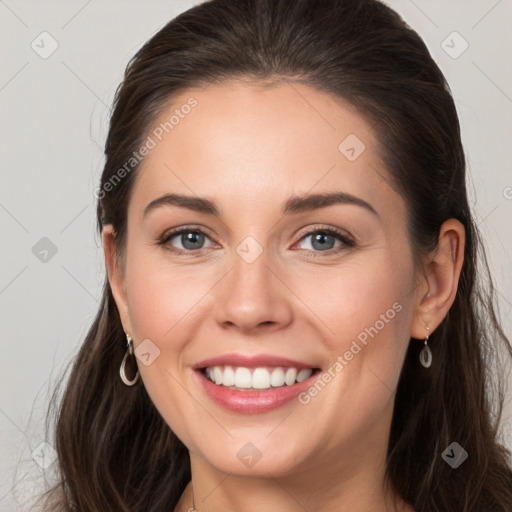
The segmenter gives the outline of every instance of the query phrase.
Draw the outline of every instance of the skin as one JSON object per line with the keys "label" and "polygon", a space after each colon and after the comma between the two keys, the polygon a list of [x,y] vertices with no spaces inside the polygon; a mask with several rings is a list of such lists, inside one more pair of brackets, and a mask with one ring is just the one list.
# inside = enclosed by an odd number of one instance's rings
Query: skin
{"label": "skin", "polygon": [[[452,218],[440,230],[438,250],[416,267],[406,227],[406,203],[390,185],[370,125],[345,102],[302,84],[281,82],[269,88],[257,83],[234,81],[181,94],[163,111],[155,126],[193,96],[199,103],[145,158],[136,181],[128,207],[128,230],[125,265],[116,263],[116,245],[111,225],[105,226],[102,236],[109,279],[125,331],[133,337],[135,347],[148,338],[161,352],[148,367],[137,361],[143,384],[164,419],[189,450],[193,478],[175,511],[188,511],[194,501],[198,512],[215,511],[306,510],[346,512],[413,511],[390,491],[384,480],[385,459],[397,383],[410,337],[421,340],[440,324],[454,300],[463,259],[464,227]],[[272,411],[251,416],[229,411],[211,401],[200,387],[191,366],[207,358],[233,352],[248,355],[269,353],[304,361],[326,370],[363,330],[373,325],[397,302],[402,308],[307,405],[292,401]],[[290,196],[341,190],[369,202],[378,215],[354,204],[338,204],[297,214],[283,215],[280,207]],[[169,192],[211,198],[221,211],[221,218],[167,204],[143,217],[144,208],[154,199]],[[169,248],[186,250],[179,234],[164,246],[156,242],[174,227],[200,228],[207,236],[185,255],[174,254]],[[306,231],[337,228],[357,240],[352,248],[333,238],[323,250]],[[355,161],[349,161],[337,148],[348,134],[355,134],[367,147]],[[248,235],[254,238],[264,251],[250,264],[235,251]],[[249,469],[236,454],[249,441],[262,453],[261,459]]]}

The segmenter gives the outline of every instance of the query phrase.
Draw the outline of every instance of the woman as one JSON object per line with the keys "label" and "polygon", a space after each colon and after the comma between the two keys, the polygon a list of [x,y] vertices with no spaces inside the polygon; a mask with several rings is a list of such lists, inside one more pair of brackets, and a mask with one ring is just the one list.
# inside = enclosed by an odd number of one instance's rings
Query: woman
{"label": "woman", "polygon": [[184,511],[267,510],[465,512],[511,511],[512,475],[507,451],[495,440],[501,403],[491,395],[489,349],[512,349],[493,312],[492,287],[486,292],[477,282],[478,233],[466,197],[464,156],[456,111],[446,81],[421,40],[390,8],[375,0],[211,0],[180,15],[151,38],[130,62],[116,97],[105,151],[106,163],[98,191],[98,225],[105,253],[106,275],[102,305],[78,355],[59,408],[56,441],[62,483],[48,493],[47,510]]}

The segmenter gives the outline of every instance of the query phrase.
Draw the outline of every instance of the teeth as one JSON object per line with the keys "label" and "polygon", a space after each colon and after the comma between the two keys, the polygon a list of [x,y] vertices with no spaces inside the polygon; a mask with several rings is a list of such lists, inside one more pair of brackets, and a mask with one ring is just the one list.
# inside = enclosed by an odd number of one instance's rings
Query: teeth
{"label": "teeth", "polygon": [[312,373],[312,370],[310,369],[301,369],[298,373],[296,378],[297,382],[301,382],[306,379],[310,377]]}
{"label": "teeth", "polygon": [[273,387],[291,386],[297,382],[301,382],[312,375],[314,369],[303,369],[275,367],[260,367],[253,369],[242,367],[221,366],[207,367],[205,373],[208,379],[218,385],[243,389],[269,389]]}
{"label": "teeth", "polygon": [[286,370],[285,379],[285,383],[288,385],[292,385],[295,383],[297,374],[297,370],[294,368],[290,368]]}
{"label": "teeth", "polygon": [[[238,367],[235,372],[235,381],[234,386],[240,388],[252,388],[252,378],[250,370],[248,368]],[[216,384],[223,384],[223,381],[219,383],[217,381]],[[219,369],[221,372],[220,368]]]}
{"label": "teeth", "polygon": [[275,368],[272,372],[270,378],[270,384],[274,387],[279,387],[284,385],[285,383],[285,376],[284,372],[282,368]]}
{"label": "teeth", "polygon": [[[259,389],[266,389],[270,387],[270,376],[268,371],[264,368],[256,368],[253,373],[251,382],[253,387]],[[250,387],[252,386],[247,386]]]}
{"label": "teeth", "polygon": [[226,367],[224,370],[222,385],[229,386],[235,385],[235,374],[234,370],[230,367]]}
{"label": "teeth", "polygon": [[221,368],[219,367],[214,367],[213,371],[214,377],[214,382],[218,385],[222,384],[223,380],[223,373]]}

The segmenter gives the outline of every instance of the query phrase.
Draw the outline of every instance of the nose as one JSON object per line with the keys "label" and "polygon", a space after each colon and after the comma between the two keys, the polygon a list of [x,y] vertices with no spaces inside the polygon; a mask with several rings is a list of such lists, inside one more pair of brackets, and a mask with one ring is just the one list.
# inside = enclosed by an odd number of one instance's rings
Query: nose
{"label": "nose", "polygon": [[233,267],[214,290],[215,302],[215,318],[219,325],[225,329],[229,328],[246,334],[278,330],[290,324],[292,320],[292,302],[293,294],[287,285],[284,274],[277,264],[271,265],[265,249],[255,261],[249,262],[242,257],[235,253],[233,260]]}

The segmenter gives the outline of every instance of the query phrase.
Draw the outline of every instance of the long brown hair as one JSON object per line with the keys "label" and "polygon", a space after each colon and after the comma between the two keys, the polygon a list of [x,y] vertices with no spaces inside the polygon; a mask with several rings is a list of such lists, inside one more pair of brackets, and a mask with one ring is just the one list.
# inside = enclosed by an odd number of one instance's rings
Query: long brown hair
{"label": "long brown hair", "polygon": [[[486,257],[468,203],[465,179],[465,160],[456,110],[447,83],[420,37],[392,10],[376,0],[209,0],[189,10],[169,22],[144,45],[131,60],[116,94],[105,150],[106,160],[98,191],[97,218],[99,233],[106,224],[113,223],[119,257],[125,252],[128,201],[139,165],[120,176],[119,171],[142,145],[155,118],[174,96],[191,88],[243,77],[263,81],[293,80],[333,94],[353,105],[374,127],[391,180],[407,203],[409,235],[416,257],[435,249],[441,223],[450,218],[458,219],[466,229],[465,257],[455,302],[430,341],[435,363],[427,370],[417,366],[420,343],[410,343],[396,393],[389,446],[386,475],[397,494],[412,505],[416,512],[510,512],[512,501],[512,473],[507,450],[496,441],[503,402],[503,389],[496,355],[500,350],[512,359],[512,348],[499,323]],[[130,388],[121,383],[119,369],[127,343],[106,275],[100,308],[75,360],[61,397],[63,376],[50,404],[46,427],[55,416],[55,447],[58,453],[59,482],[43,496],[49,511],[172,511],[191,476],[187,449],[160,416],[141,382]],[[455,440],[470,454],[468,460],[457,469],[451,468],[440,455]]]}

